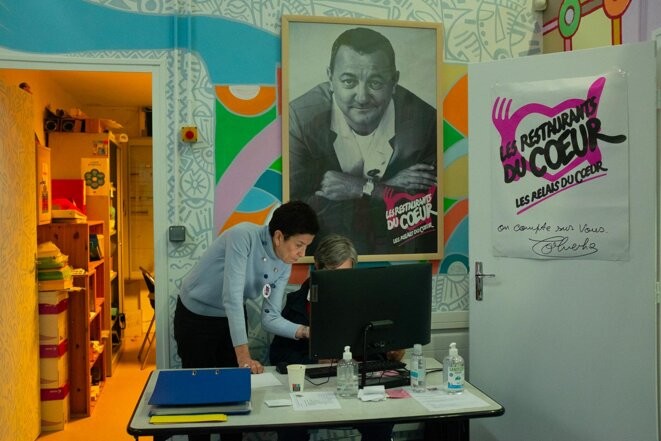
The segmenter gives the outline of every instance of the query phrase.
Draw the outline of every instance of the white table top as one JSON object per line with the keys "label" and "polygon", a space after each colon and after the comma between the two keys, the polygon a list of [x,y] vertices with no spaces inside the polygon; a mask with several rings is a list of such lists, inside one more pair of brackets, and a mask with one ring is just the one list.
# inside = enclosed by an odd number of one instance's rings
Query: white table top
{"label": "white table top", "polygon": [[[384,422],[401,423],[443,418],[468,418],[497,416],[505,412],[501,405],[470,384],[466,384],[467,391],[484,401],[488,405],[480,407],[430,411],[413,398],[389,399],[376,402],[363,402],[356,398],[339,398],[341,409],[302,411],[294,411],[292,406],[278,407],[268,407],[264,400],[290,399],[286,376],[276,372],[274,367],[266,367],[264,371],[272,373],[283,384],[277,386],[253,387],[251,396],[252,412],[246,415],[229,415],[227,422],[217,423],[154,424],[149,423],[149,408],[148,401],[153,391],[159,371],[154,371],[150,376],[127,427],[128,433],[136,437],[143,436],[182,434],[201,431],[220,432],[228,430],[253,431],[275,430],[284,427],[334,427],[369,422]],[[331,377],[327,383],[317,386],[306,380],[304,392],[320,392],[335,391],[335,377]],[[439,387],[443,377],[440,370],[427,375],[428,388]],[[435,359],[427,359],[427,369],[431,370],[442,367]],[[315,383],[323,382],[326,378],[311,380]]]}

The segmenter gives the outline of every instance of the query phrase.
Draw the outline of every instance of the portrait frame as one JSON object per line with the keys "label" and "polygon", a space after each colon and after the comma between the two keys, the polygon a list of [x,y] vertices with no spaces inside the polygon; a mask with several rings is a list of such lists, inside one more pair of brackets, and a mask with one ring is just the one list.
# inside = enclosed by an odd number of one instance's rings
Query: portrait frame
{"label": "portrait frame", "polygon": [[[322,229],[299,263],[311,262],[316,243],[327,234],[343,234],[354,242],[361,262],[439,260],[443,255],[443,219],[442,100],[441,79],[443,44],[442,24],[436,23],[390,20],[282,15],[282,132],[283,202],[295,199],[306,201],[317,211]],[[376,144],[383,145],[387,152],[381,170],[373,170],[361,159],[356,167],[355,155],[339,159],[338,132],[349,134],[343,138],[349,144],[351,134],[365,135],[352,130],[349,113],[342,119],[342,94],[335,92],[330,69],[331,47],[340,34],[354,28],[366,28],[382,35],[390,44],[394,52],[395,71],[391,95],[386,102],[391,110],[383,110],[378,119],[374,137],[382,142],[372,140],[361,148],[377,149]],[[346,185],[351,187],[352,199],[328,199],[320,187],[327,173],[347,177]],[[407,185],[428,186],[408,189],[391,183],[403,183],[409,177]],[[435,177],[435,185],[429,183],[429,175]]]}

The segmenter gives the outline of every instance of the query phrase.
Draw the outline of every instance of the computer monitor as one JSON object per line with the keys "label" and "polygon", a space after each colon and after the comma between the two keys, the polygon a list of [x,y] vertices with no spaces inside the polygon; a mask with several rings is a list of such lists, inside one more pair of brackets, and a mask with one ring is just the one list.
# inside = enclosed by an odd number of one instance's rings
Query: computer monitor
{"label": "computer monitor", "polygon": [[362,358],[391,350],[411,348],[415,343],[426,344],[430,342],[431,314],[431,263],[414,263],[376,267],[361,267],[346,269],[312,271],[310,277],[310,355],[312,359],[341,359],[344,346],[349,345],[355,358]]}

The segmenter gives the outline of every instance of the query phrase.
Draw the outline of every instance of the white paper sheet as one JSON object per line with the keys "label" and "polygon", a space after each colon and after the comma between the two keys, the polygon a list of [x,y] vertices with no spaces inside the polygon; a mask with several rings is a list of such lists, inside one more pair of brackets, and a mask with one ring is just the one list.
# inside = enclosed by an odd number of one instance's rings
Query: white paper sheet
{"label": "white paper sheet", "polygon": [[460,409],[485,407],[489,405],[487,402],[467,391],[460,394],[455,394],[451,395],[444,391],[440,390],[428,390],[425,392],[416,392],[409,390],[410,395],[429,411],[442,411]]}
{"label": "white paper sheet", "polygon": [[305,392],[301,393],[289,393],[292,401],[293,409],[299,411],[341,409],[341,406],[336,396],[333,392]]}
{"label": "white paper sheet", "polygon": [[251,375],[251,389],[254,389],[262,387],[273,386],[278,386],[282,384],[275,375],[269,372],[270,373],[255,374]]}

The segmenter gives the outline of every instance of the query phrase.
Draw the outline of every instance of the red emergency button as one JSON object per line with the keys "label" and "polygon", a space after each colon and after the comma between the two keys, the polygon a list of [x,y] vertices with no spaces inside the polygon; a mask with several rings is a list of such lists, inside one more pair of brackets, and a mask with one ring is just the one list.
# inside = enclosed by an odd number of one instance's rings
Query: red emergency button
{"label": "red emergency button", "polygon": [[182,141],[191,143],[193,142],[197,142],[198,134],[197,129],[198,128],[190,126],[186,126],[188,127],[182,127],[181,136]]}

